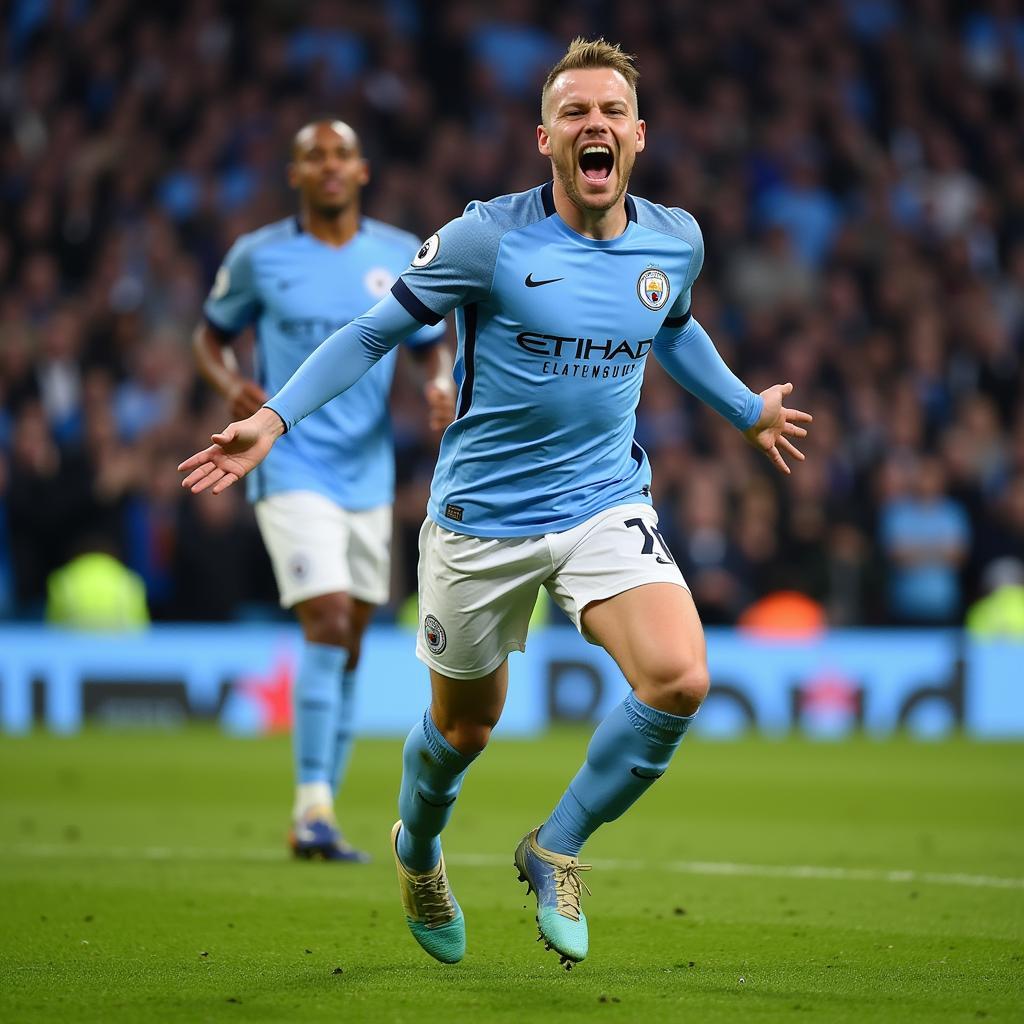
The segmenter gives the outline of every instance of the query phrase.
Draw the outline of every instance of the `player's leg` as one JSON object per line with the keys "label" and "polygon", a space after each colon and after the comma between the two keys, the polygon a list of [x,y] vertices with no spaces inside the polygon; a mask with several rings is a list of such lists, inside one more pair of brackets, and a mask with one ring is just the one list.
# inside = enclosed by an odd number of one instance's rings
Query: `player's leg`
{"label": "player's leg", "polygon": [[540,846],[564,855],[576,856],[585,841],[601,824],[615,820],[663,775],[707,692],[708,680],[703,632],[689,590],[664,582],[642,585],[587,606],[582,615],[583,628],[614,657],[633,691],[601,721],[589,744],[585,762],[537,836]]}
{"label": "player's leg", "polygon": [[332,769],[343,678],[350,638],[352,603],[349,594],[349,574],[344,555],[348,537],[343,510],[321,494],[297,491],[275,494],[258,502],[255,509],[257,521],[274,569],[282,606],[294,609],[304,634],[293,686],[294,723],[293,738],[296,783],[290,844],[296,856],[344,860],[366,860],[365,856],[343,843],[333,813]]}
{"label": "player's leg", "polygon": [[319,595],[297,603],[293,609],[302,629],[303,643],[293,687],[294,717],[293,741],[297,787],[296,792],[295,819],[300,821],[315,810],[324,818],[333,818],[333,769],[338,723],[342,706],[342,682],[347,660],[351,624],[352,602],[348,594],[339,592]]}
{"label": "player's leg", "polygon": [[420,945],[434,958],[450,964],[461,960],[465,952],[465,925],[462,911],[450,888],[439,836],[450,818],[466,772],[487,743],[492,729],[500,716],[507,688],[507,662],[503,664],[480,679],[451,679],[431,669],[432,704],[409,733],[403,752],[403,773],[399,796],[400,819],[393,828],[392,839],[402,899],[408,926]]}
{"label": "player's leg", "polygon": [[544,539],[488,539],[455,534],[428,520],[420,533],[418,657],[431,669],[431,705],[411,729],[403,751],[403,774],[399,797],[400,820],[394,826],[392,837],[403,906],[411,932],[423,948],[438,960],[455,963],[465,951],[465,926],[462,912],[449,887],[439,836],[450,817],[467,769],[486,745],[503,707],[507,686],[507,654],[512,650],[524,650],[528,623],[541,580],[551,571],[550,559]]}
{"label": "player's leg", "polygon": [[583,885],[578,854],[584,842],[601,823],[615,819],[663,774],[707,689],[703,633],[691,599],[672,557],[659,539],[656,514],[647,505],[611,510],[559,538],[566,555],[548,586],[554,598],[577,623],[586,638],[605,647],[617,661],[634,691],[599,724],[589,745],[586,760],[546,823],[526,836],[515,853],[517,866],[538,894],[538,922],[543,937],[570,962],[584,958],[588,948],[587,923],[580,907]]}
{"label": "player's leg", "polygon": [[507,661],[482,678],[473,680],[448,678],[435,670],[430,671],[432,695],[431,705],[408,735],[403,754],[403,774],[399,799],[401,829],[397,844],[398,853],[404,865],[412,871],[421,872],[434,868],[441,856],[440,834],[449,819],[467,769],[487,744],[492,729],[499,719],[506,695],[508,678]]}
{"label": "player's leg", "polygon": [[337,715],[330,775],[334,797],[339,796],[353,748],[353,727],[357,687],[357,672],[361,658],[363,637],[377,607],[388,600],[390,585],[390,550],[392,530],[392,509],[389,504],[363,510],[340,510],[345,522],[346,543],[344,552],[351,596],[346,645],[348,656],[340,682],[340,701]]}
{"label": "player's leg", "polygon": [[351,607],[349,618],[349,638],[346,645],[347,658],[340,680],[339,706],[336,718],[333,752],[329,777],[334,797],[337,798],[343,784],[351,757],[354,737],[353,730],[357,688],[356,677],[361,657],[363,637],[376,609],[376,605],[353,598],[350,603]]}

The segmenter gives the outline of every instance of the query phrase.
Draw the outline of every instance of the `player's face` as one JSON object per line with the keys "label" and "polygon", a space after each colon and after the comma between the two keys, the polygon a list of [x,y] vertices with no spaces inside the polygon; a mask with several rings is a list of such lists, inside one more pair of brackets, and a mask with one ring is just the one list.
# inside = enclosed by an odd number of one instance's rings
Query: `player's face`
{"label": "player's face", "polygon": [[338,121],[316,123],[306,127],[297,135],[293,149],[293,160],[289,167],[289,182],[316,211],[329,215],[343,210],[356,201],[360,190],[369,180],[368,166],[362,157],[357,136],[348,125]]}
{"label": "player's face", "polygon": [[606,210],[618,203],[626,189],[636,156],[645,147],[645,123],[636,116],[633,91],[621,74],[611,69],[597,68],[562,73],[552,85],[546,98],[545,123],[538,127],[539,151],[551,159],[555,177],[575,205],[584,210]]}

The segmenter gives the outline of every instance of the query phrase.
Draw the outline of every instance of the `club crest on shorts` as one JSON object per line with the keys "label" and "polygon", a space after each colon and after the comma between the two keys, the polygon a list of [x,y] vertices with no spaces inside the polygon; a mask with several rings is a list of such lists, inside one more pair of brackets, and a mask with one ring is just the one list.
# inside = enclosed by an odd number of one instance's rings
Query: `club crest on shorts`
{"label": "club crest on shorts", "polygon": [[445,650],[447,641],[445,630],[435,616],[429,614],[425,616],[423,626],[424,640],[430,652],[435,655],[439,655]]}
{"label": "club crest on shorts", "polygon": [[640,299],[645,306],[652,310],[659,310],[664,307],[669,297],[670,287],[667,275],[661,270],[655,267],[650,267],[640,275],[637,284],[637,292]]}
{"label": "club crest on shorts", "polygon": [[421,247],[412,261],[411,266],[417,268],[428,265],[436,256],[439,250],[440,244],[439,234],[435,233],[425,240]]}

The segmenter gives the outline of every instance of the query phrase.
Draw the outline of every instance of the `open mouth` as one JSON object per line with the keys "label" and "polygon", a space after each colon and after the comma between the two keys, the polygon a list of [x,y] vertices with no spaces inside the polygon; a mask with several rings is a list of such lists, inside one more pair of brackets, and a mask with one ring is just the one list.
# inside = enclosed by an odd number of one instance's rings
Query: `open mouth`
{"label": "open mouth", "polygon": [[614,165],[614,158],[610,147],[604,144],[589,144],[582,149],[579,159],[579,166],[585,178],[596,184],[600,184],[608,180]]}

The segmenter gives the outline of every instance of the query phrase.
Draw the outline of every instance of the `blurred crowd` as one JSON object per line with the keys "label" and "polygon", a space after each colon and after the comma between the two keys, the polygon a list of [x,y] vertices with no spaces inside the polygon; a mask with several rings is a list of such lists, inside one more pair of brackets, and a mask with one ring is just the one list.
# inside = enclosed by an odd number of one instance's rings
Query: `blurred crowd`
{"label": "blurred crowd", "polygon": [[[736,623],[756,601],[781,590],[807,594],[834,624],[953,623],[1024,555],[1024,21],[1013,0],[732,0],[622,4],[609,0],[337,3],[86,0],[11,0],[1,29],[0,112],[5,138],[0,169],[0,618],[38,618],[54,571],[85,550],[113,555],[139,574],[152,617],[210,621],[274,613],[274,583],[241,491],[184,500],[174,466],[225,421],[225,405],[198,382],[188,342],[220,259],[236,235],[294,211],[283,173],[291,135],[314,114],[334,113],[358,128],[373,171],[365,212],[425,237],[471,201],[531,187],[549,175],[534,142],[540,82],[572,36],[602,34],[638,56],[649,147],[639,158],[630,190],[697,215],[708,252],[693,307],[730,364],[754,389],[792,380],[795,404],[816,416],[805,463],[778,480],[721,419],[681,392],[651,359],[638,418],[638,439],[650,453],[662,526],[708,623]],[[394,603],[414,589],[415,541],[434,455],[411,374],[399,371],[394,401],[398,467]]]}

